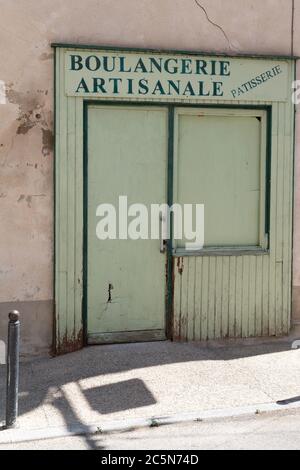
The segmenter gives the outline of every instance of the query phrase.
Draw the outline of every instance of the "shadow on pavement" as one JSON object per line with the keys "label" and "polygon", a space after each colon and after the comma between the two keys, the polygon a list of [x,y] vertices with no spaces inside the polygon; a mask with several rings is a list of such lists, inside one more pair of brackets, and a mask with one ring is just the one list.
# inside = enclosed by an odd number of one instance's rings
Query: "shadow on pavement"
{"label": "shadow on pavement", "polygon": [[[102,346],[93,346],[74,353],[59,357],[33,360],[21,364],[20,383],[19,414],[21,416],[34,410],[50,400],[51,405],[59,412],[67,426],[76,423],[83,424],[79,417],[76,409],[71,403],[63,388],[65,384],[76,383],[90,410],[96,411],[102,415],[154,405],[157,401],[143,381],[137,378],[105,384],[101,383],[101,376],[110,375],[137,369],[173,364],[184,364],[189,362],[224,361],[241,358],[258,356],[290,350],[290,344],[280,341],[242,347],[233,346],[205,348],[196,343],[185,344],[168,342]],[[0,420],[4,420],[5,408],[5,366],[0,366]],[[98,384],[87,389],[80,388],[80,381],[94,377]],[[101,449],[101,439],[86,437],[90,449]],[[285,404],[291,400],[299,401],[300,397],[277,403]]]}

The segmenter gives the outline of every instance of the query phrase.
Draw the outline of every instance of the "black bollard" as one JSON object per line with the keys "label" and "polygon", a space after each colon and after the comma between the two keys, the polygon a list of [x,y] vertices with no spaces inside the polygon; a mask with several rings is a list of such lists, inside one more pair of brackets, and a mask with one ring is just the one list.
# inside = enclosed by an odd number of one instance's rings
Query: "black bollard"
{"label": "black bollard", "polygon": [[19,354],[20,332],[20,315],[18,311],[12,311],[9,315],[8,333],[7,356],[7,383],[6,406],[6,428],[12,428],[16,423],[18,412],[18,400],[19,378]]}

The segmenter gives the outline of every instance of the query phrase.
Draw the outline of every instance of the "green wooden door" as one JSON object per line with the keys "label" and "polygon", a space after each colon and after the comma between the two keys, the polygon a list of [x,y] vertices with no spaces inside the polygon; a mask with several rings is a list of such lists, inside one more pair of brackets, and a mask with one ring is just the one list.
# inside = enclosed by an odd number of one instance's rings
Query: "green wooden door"
{"label": "green wooden door", "polygon": [[[90,105],[88,111],[88,149],[87,182],[87,326],[89,343],[119,342],[165,339],[165,255],[161,254],[159,240],[143,239],[120,239],[119,208],[119,196],[127,196],[127,206],[138,203],[143,204],[149,209],[151,204],[161,204],[166,202],[167,136],[167,109],[158,107],[110,106]],[[110,204],[115,207],[117,220],[117,239],[101,240],[95,235],[99,219],[96,214],[99,204]],[[123,210],[121,216],[126,217]]]}

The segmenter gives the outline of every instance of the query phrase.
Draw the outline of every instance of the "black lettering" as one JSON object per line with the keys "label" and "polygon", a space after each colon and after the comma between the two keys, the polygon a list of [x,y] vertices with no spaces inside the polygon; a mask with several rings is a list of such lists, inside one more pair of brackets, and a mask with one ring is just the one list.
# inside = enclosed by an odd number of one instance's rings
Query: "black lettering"
{"label": "black lettering", "polygon": [[157,81],[157,82],[152,93],[154,95],[158,94],[157,93],[158,91],[161,95],[165,95],[166,94],[160,81]]}
{"label": "black lettering", "polygon": [[211,74],[209,74],[213,76],[217,75],[216,72],[216,66],[217,62],[214,60],[212,60],[211,63]]}
{"label": "black lettering", "polygon": [[276,75],[280,74],[281,73],[282,73],[281,67],[279,65],[274,68],[276,72]]}
{"label": "black lettering", "polygon": [[[172,59],[167,59],[164,64],[165,71],[171,74],[176,74],[178,72],[177,59],[174,59],[170,58]],[[170,63],[172,62],[176,64],[175,66],[174,64],[172,68],[170,68]]]}
{"label": "black lettering", "polygon": [[115,94],[119,94],[120,90],[119,92],[119,85],[122,81],[122,79],[120,78],[111,78],[110,77],[109,82],[113,82],[113,93]]}
{"label": "black lettering", "polygon": [[213,82],[213,96],[223,96],[223,92],[222,88],[223,84],[222,82]]}
{"label": "black lettering", "polygon": [[140,58],[137,63],[136,68],[135,66],[134,72],[138,72],[140,71],[144,73],[147,73],[147,70],[143,61],[142,58]]}
{"label": "black lettering", "polygon": [[207,75],[208,74],[207,69],[207,62],[204,60],[196,60],[196,74],[203,74]]}
{"label": "black lettering", "polygon": [[162,58],[158,58],[160,59],[158,60],[155,58],[150,57],[150,73],[153,73],[153,67],[158,71],[161,73],[162,71]]}
{"label": "black lettering", "polygon": [[187,96],[185,95],[195,96],[195,93],[192,86],[191,82],[189,81],[186,86],[184,91],[183,94],[183,95]]}
{"label": "black lettering", "polygon": [[180,82],[178,79],[176,82],[172,80],[168,80],[168,87],[169,85],[168,91],[168,95],[172,95],[172,93],[171,89],[173,89],[178,96],[180,93]]}
{"label": "black lettering", "polygon": [[105,83],[105,79],[97,77],[98,78],[93,78],[93,92],[95,93],[100,92],[104,94],[107,93],[107,92],[104,87]]}
{"label": "black lettering", "polygon": [[191,74],[192,72],[191,68],[192,60],[190,59],[182,59],[181,64],[181,73],[184,74]]}
{"label": "black lettering", "polygon": [[127,80],[128,84],[128,94],[133,94],[133,79],[129,79]]}
{"label": "black lettering", "polygon": [[267,78],[266,73],[262,73],[260,77],[261,77],[263,83],[267,81]]}
{"label": "black lettering", "polygon": [[205,93],[205,83],[202,81],[197,82],[199,83],[199,96],[210,96],[210,92]]}
{"label": "black lettering", "polygon": [[80,93],[78,92],[83,91],[86,93],[89,93],[89,90],[87,85],[84,79],[85,78],[82,78],[76,90],[76,93]]}
{"label": "black lettering", "polygon": [[247,82],[242,85],[242,86],[245,90],[247,93],[249,91],[249,87],[248,89],[249,85],[249,82]]}
{"label": "black lettering", "polygon": [[71,65],[70,70],[75,71],[81,70],[83,67],[82,61],[82,57],[79,55],[72,55],[70,56],[71,60]]}
{"label": "black lettering", "polygon": [[230,62],[228,61],[220,61],[220,75],[223,76],[230,76]]}
{"label": "black lettering", "polygon": [[141,79],[140,81],[139,79],[139,94],[146,95],[149,91],[148,82],[149,81],[145,79]]}
{"label": "black lettering", "polygon": [[[103,69],[107,72],[113,72],[115,69],[115,62],[116,58],[114,57],[110,57],[104,56],[103,59]],[[111,67],[109,67],[109,58],[111,61]]]}
{"label": "black lettering", "polygon": [[130,73],[132,69],[131,68],[127,69],[126,70],[125,65],[126,57],[122,56],[120,58],[119,56],[120,66],[120,72],[129,73]]}
{"label": "black lettering", "polygon": [[[87,69],[91,71],[95,71],[100,69],[101,67],[101,63],[100,58],[94,55],[95,56],[88,56],[86,59],[85,64]],[[93,63],[94,61],[94,65]]]}

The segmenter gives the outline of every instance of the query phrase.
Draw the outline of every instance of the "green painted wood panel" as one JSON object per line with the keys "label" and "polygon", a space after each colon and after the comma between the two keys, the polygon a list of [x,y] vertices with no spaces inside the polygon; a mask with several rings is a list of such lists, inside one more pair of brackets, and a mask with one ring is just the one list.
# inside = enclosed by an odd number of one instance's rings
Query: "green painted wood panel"
{"label": "green painted wood panel", "polygon": [[137,339],[139,331],[165,330],[165,255],[160,253],[159,240],[108,239],[100,240],[96,235],[96,229],[100,219],[96,215],[98,204],[111,204],[115,209],[118,218],[119,196],[126,196],[128,206],[138,203],[143,204],[150,210],[151,204],[162,204],[166,202],[167,139],[167,110],[163,108],[124,106],[95,106],[88,107],[88,177],[87,181],[88,193],[87,264],[87,320],[89,340],[96,342],[106,341],[107,333],[124,333],[124,340],[128,340],[127,332],[137,332],[137,336],[131,335],[131,340]]}
{"label": "green painted wood panel", "polygon": [[[210,340],[229,337],[278,336],[289,333],[291,319],[291,254],[292,232],[292,195],[293,141],[292,136],[293,114],[293,105],[287,102],[272,105],[272,134],[270,216],[270,240],[269,249],[263,254],[258,252],[252,255],[240,253],[235,255],[234,250],[230,253],[223,252],[221,256],[197,253],[200,258],[199,269],[195,271],[195,279],[189,274],[188,289],[195,289],[196,306],[201,305],[200,310],[190,305],[189,312],[201,317],[188,320],[202,325],[200,336],[200,340]],[[192,258],[180,255],[180,264],[184,270],[179,273],[175,270],[174,312],[176,329],[175,336],[183,340],[198,340],[197,334],[181,335],[181,325],[182,317],[178,313],[182,308],[184,300],[187,296],[185,278],[186,261]]]}
{"label": "green painted wood panel", "polygon": [[[192,256],[193,262],[189,263],[190,257],[182,256],[174,260],[174,292],[173,319],[175,339],[198,340],[214,339],[219,333],[222,337],[263,336],[287,333],[290,327],[291,315],[292,214],[293,184],[293,142],[294,110],[290,97],[290,87],[294,74],[294,62],[286,60],[288,75],[286,82],[288,87],[280,101],[263,100],[263,88],[258,97],[253,92],[253,99],[242,100],[214,99],[213,105],[223,107],[268,106],[272,108],[271,131],[271,189],[269,250],[265,255],[254,254],[248,262],[244,253],[223,253],[219,256],[215,253],[204,256]],[[83,193],[84,97],[67,97],[65,91],[65,48],[57,48],[55,66],[56,97],[55,138],[55,273],[56,352],[64,352],[82,347],[83,317],[82,311],[84,274],[83,269]],[[193,104],[201,109],[213,104],[209,98],[194,99]],[[190,97],[169,100],[168,105],[191,105]],[[154,100],[149,97],[128,99],[133,104],[142,101],[151,104]],[[252,77],[250,61],[242,57],[243,66]],[[94,96],[93,100],[101,102],[104,98]],[[220,271],[219,257],[223,260]],[[248,288],[248,305],[245,297]],[[278,58],[270,62],[276,65]],[[183,328],[184,320],[189,323]],[[116,104],[118,98],[111,98]],[[221,310],[221,321],[218,315]]]}

